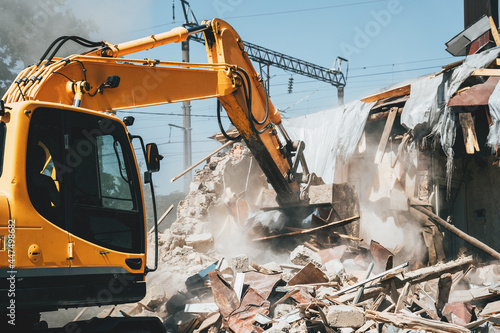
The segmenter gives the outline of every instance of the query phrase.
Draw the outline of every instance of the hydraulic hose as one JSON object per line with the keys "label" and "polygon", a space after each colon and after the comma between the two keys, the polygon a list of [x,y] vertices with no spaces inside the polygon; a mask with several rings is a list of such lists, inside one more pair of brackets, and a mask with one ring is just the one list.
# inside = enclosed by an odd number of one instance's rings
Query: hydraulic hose
{"label": "hydraulic hose", "polygon": [[236,135],[238,136],[233,137],[229,136],[225,130],[224,130],[221,119],[221,112],[222,106],[220,101],[218,99],[217,102],[217,118],[220,130],[223,135],[227,140],[236,141],[241,139],[241,134]]}
{"label": "hydraulic hose", "polygon": [[[236,73],[241,79],[243,86],[249,114],[250,121],[250,125],[253,131],[258,134],[263,134],[267,129],[272,127],[272,123],[268,123],[261,131],[257,130],[254,123],[261,125],[266,122],[268,117],[268,113],[266,111],[266,117],[262,122],[258,122],[253,115],[252,110],[252,96],[251,83],[250,78],[244,69],[238,67]],[[239,73],[243,73],[243,76]]]}
{"label": "hydraulic hose", "polygon": [[40,65],[57,43],[59,43],[47,60],[47,63],[50,62],[55,55],[64,44],[69,40],[73,41],[78,44],[85,47],[93,47],[104,46],[104,43],[102,41],[98,42],[93,42],[79,36],[61,36],[52,42],[40,59],[37,65],[38,66]]}

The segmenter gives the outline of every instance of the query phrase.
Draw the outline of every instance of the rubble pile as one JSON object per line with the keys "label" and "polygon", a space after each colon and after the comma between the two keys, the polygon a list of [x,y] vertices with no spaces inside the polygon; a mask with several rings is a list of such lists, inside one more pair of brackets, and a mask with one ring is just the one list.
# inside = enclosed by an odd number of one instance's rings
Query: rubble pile
{"label": "rubble pile", "polygon": [[348,234],[346,225],[356,222],[356,218],[338,221],[329,209],[318,210],[298,225],[291,227],[286,223],[287,216],[276,212],[258,212],[256,208],[260,189],[266,186],[262,173],[245,147],[238,146],[228,153],[220,153],[210,159],[204,168],[195,175],[188,196],[178,207],[177,220],[170,229],[160,235],[160,263],[158,271],[148,275],[148,295],[138,304],[117,307],[115,313],[128,316],[158,316],[163,320],[169,332],[418,332],[500,332],[500,265],[476,263],[472,257],[465,256],[451,261],[426,267],[419,261],[405,261],[375,241],[366,244],[356,235]]}

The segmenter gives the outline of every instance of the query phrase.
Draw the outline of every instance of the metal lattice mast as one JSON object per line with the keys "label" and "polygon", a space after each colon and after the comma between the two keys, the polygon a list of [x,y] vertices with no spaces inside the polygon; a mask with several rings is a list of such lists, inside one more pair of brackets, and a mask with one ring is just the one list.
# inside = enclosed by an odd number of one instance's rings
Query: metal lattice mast
{"label": "metal lattice mast", "polygon": [[[346,84],[346,75],[342,72],[340,64],[343,61],[347,62],[347,60],[343,58],[337,57],[338,69],[331,69],[321,66],[271,50],[255,44],[247,42],[243,42],[246,51],[250,59],[262,64],[274,66],[290,72],[328,83],[338,88],[338,94],[339,104],[343,104],[343,91]],[[193,35],[189,37],[196,42],[204,43],[204,40],[201,36]]]}

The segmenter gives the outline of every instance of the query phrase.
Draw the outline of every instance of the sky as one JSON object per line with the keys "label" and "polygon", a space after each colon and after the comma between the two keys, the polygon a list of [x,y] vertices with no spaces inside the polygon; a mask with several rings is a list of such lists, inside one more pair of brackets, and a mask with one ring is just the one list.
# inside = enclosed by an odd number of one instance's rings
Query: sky
{"label": "sky", "polygon": [[[459,60],[445,51],[445,43],[463,30],[463,0],[324,0],[308,1],[290,0],[286,1],[238,0],[190,0],[190,6],[199,22],[217,17],[225,20],[233,26],[243,40],[332,69],[338,56],[348,59],[348,69],[344,63],[342,69],[347,78],[345,93],[345,103],[373,94],[387,86],[440,70],[442,66]],[[180,1],[163,0],[123,1],[100,0],[79,1],[71,0],[67,4],[81,19],[88,20],[97,30],[90,36],[95,40],[119,43],[167,31],[185,22]],[[133,115],[136,119],[134,126],[129,128],[132,134],[141,135],[146,142],[156,142],[164,158],[160,172],[154,175],[157,192],[163,194],[183,190],[183,179],[171,183],[170,179],[183,171],[183,130],[168,124],[182,126],[182,104],[171,104],[126,112],[118,112],[118,116]],[[336,88],[329,84],[271,67],[271,100],[286,119],[331,108],[338,104]],[[216,118],[216,100],[192,101],[192,161],[196,162],[221,145],[207,138],[219,131]],[[134,55],[136,59],[150,58],[171,61],[181,61],[181,44],[171,44]],[[206,53],[203,45],[190,42],[190,62],[207,62]],[[288,82],[291,75],[294,79],[293,92],[288,94]]]}

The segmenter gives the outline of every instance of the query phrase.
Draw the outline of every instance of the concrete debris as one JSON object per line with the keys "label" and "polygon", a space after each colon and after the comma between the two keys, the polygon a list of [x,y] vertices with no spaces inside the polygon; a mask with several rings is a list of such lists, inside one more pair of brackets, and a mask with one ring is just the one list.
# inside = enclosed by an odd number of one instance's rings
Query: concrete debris
{"label": "concrete debris", "polygon": [[[397,256],[403,250],[391,251],[372,239],[364,243],[355,235],[345,235],[344,224],[335,225],[340,219],[333,210],[325,209],[316,213],[319,218],[310,219],[310,224],[287,226],[285,214],[276,211],[261,212],[255,207],[262,173],[243,145],[228,154],[222,153],[212,157],[207,165],[196,173],[186,199],[178,206],[176,222],[159,237],[160,268],[147,276],[148,294],[140,303],[117,306],[112,315],[154,315],[162,319],[168,332],[242,332],[287,332],[291,333],[316,332],[468,332],[496,332],[500,326],[500,283],[500,267],[499,263],[479,264],[470,257],[460,257],[445,263],[437,264],[415,260],[410,264]],[[274,237],[275,235],[297,233],[287,237]],[[108,309],[101,316],[110,315]]]}
{"label": "concrete debris", "polygon": [[346,272],[344,266],[340,260],[336,259],[334,260],[328,261],[325,265],[326,273],[330,281],[338,280],[340,281],[344,280],[345,275],[346,277]]}
{"label": "concrete debris", "polygon": [[365,321],[364,313],[355,307],[353,307],[346,305],[334,305],[327,308],[327,312],[326,317],[328,323],[331,327],[342,328],[346,328],[348,327],[353,328],[357,328],[362,327]]}
{"label": "concrete debris", "polygon": [[203,233],[201,234],[196,234],[187,236],[185,240],[186,241],[186,245],[193,247],[195,251],[205,253],[212,249],[214,245],[214,239],[211,233]]}
{"label": "concrete debris", "polygon": [[288,314],[296,310],[296,308],[294,305],[290,304],[278,304],[274,309],[274,318],[278,320]]}
{"label": "concrete debris", "polygon": [[271,328],[263,332],[270,333],[274,333],[291,332],[291,324],[285,321],[278,321],[277,323],[273,324]]}
{"label": "concrete debris", "polygon": [[249,259],[247,255],[242,254],[232,258],[232,268],[234,273],[241,273],[247,271],[249,268]]}
{"label": "concrete debris", "polygon": [[306,265],[310,263],[315,265],[320,268],[322,267],[322,263],[321,258],[319,254],[314,252],[308,248],[303,245],[300,245],[294,249],[290,255],[290,260],[293,264],[300,265]]}
{"label": "concrete debris", "polygon": [[246,223],[254,228],[266,229],[270,232],[274,232],[282,230],[286,222],[286,218],[282,212],[277,210],[273,210],[269,211],[259,211],[251,213],[250,214]]}

